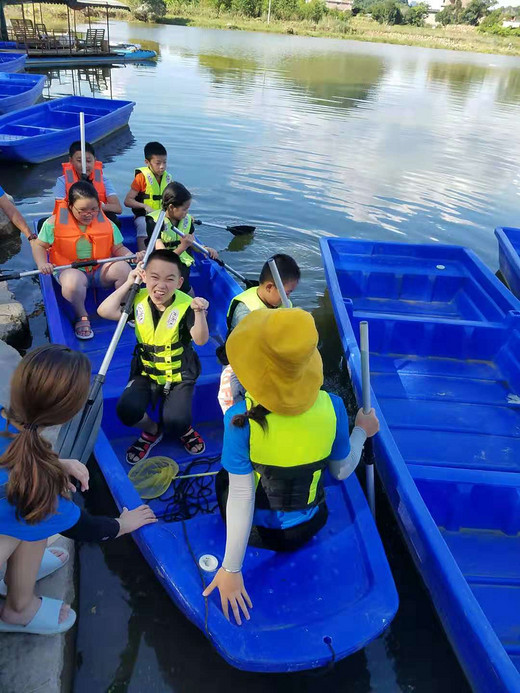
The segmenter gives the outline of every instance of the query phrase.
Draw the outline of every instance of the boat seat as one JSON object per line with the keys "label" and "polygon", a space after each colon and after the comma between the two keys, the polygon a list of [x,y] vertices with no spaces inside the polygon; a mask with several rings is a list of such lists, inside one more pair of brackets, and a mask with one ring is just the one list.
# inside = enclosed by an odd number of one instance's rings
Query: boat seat
{"label": "boat seat", "polygon": [[8,124],[0,130],[0,135],[14,135],[23,137],[26,136],[31,136],[40,135],[62,131],[58,128],[51,128],[27,125]]}

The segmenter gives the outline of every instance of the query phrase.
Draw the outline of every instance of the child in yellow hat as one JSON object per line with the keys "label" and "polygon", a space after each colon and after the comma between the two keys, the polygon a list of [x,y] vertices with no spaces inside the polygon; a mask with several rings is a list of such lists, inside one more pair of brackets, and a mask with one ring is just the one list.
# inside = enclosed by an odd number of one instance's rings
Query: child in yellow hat
{"label": "child in yellow hat", "polygon": [[224,613],[229,619],[229,603],[239,626],[242,613],[248,620],[252,604],[244,585],[241,569],[251,528],[255,526],[255,545],[277,551],[292,551],[303,545],[325,525],[328,515],[321,473],[327,468],[337,480],[348,478],[358,464],[365,439],[378,431],[379,424],[373,409],[367,416],[360,409],[350,437],[347,412],[341,398],[322,390],[323,372],[321,357],[317,349],[318,336],[312,315],[298,308],[289,308],[276,311],[255,311],[245,317],[229,336],[226,348],[228,359],[236,375],[247,391],[245,400],[234,405],[225,413],[223,450],[221,460],[223,468],[216,480],[217,498],[227,526],[226,550],[222,566],[203,594],[208,596],[215,588],[219,589]]}
{"label": "child in yellow hat", "polygon": [[[259,279],[259,285],[248,289],[234,297],[230,304],[227,315],[227,339],[235,327],[252,311],[264,308],[271,309],[276,309],[281,306],[282,300],[275,283],[268,261],[263,264]],[[245,391],[235,374],[226,356],[226,348],[225,344],[217,349],[217,355],[224,367],[221,376],[218,398],[223,414],[235,403],[244,399]],[[291,256],[280,253],[272,257],[276,264],[286,295],[289,297],[299,284],[301,274],[299,266]]]}

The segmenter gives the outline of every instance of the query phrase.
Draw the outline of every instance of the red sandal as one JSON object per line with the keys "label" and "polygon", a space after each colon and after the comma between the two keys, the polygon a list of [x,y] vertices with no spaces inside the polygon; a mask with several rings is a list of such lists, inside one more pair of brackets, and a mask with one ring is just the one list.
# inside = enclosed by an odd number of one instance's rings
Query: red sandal
{"label": "red sandal", "polygon": [[163,434],[160,430],[154,435],[148,433],[143,430],[138,439],[127,449],[126,456],[126,460],[128,464],[133,465],[147,458],[152,449],[163,439]]}
{"label": "red sandal", "polygon": [[[184,435],[180,436],[180,440],[187,452],[192,455],[199,455],[205,452],[206,447],[203,439],[198,432],[196,432],[191,426],[188,431]],[[203,446],[197,450],[197,446]]]}

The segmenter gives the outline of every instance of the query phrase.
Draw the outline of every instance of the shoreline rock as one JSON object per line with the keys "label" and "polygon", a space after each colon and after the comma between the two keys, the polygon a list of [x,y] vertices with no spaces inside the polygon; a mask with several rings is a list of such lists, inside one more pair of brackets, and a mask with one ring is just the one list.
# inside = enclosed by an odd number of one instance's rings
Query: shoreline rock
{"label": "shoreline rock", "polygon": [[7,286],[7,282],[0,282],[0,340],[4,341],[13,346],[17,346],[27,338],[29,330],[27,317],[24,309],[21,303],[15,300],[14,296]]}

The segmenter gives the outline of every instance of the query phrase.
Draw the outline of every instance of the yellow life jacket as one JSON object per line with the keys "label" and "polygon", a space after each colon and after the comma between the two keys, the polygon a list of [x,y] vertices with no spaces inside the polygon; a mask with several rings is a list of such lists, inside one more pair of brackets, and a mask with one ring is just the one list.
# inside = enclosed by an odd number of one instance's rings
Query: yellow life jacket
{"label": "yellow life jacket", "polygon": [[182,382],[182,364],[184,348],[180,340],[180,327],[183,319],[193,299],[179,290],[175,292],[175,300],[163,312],[157,327],[155,327],[147,289],[143,289],[138,292],[134,302],[135,328],[137,340],[137,351],[141,361],[142,374],[147,376],[159,384]]}
{"label": "yellow life jacket", "polygon": [[162,200],[162,195],[167,185],[173,181],[173,177],[166,171],[162,174],[160,184],[157,180],[155,176],[148,166],[144,166],[139,168],[135,169],[135,176],[139,171],[144,175],[146,183],[146,188],[144,193],[139,193],[136,198],[140,202],[144,203],[156,210],[161,208]]}
{"label": "yellow life jacket", "polygon": [[[337,420],[333,404],[327,392],[320,391],[315,403],[308,411],[296,416],[288,416],[271,413],[266,416],[267,430],[263,430],[260,424],[250,419],[250,459],[254,469],[257,486],[255,504],[257,508],[285,511],[302,510],[316,506],[324,500],[322,473],[326,467],[336,435]],[[248,409],[256,404],[247,392],[246,399]]]}
{"label": "yellow life jacket", "polygon": [[[192,223],[192,217],[188,213],[179,223],[177,227],[174,227],[170,219],[166,215],[164,221],[163,228],[161,232],[160,237],[166,248],[170,250],[175,250],[181,241],[181,237],[174,231],[178,228],[185,235],[189,234]],[[189,267],[195,262],[194,258],[185,250],[179,257],[184,264]],[[161,210],[157,210],[152,213],[146,215],[156,223]]]}

